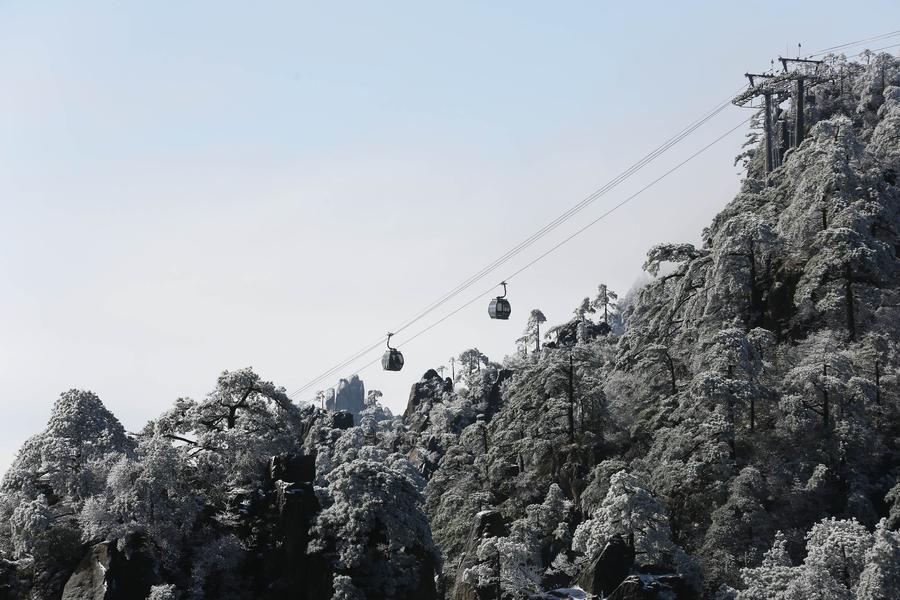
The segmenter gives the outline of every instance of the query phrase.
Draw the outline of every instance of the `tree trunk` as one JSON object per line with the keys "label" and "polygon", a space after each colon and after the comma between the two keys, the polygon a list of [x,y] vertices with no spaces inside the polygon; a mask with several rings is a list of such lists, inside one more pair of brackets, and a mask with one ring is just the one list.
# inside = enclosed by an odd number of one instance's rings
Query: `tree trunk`
{"label": "tree trunk", "polygon": [[737,429],[734,402],[735,402],[733,398],[727,403],[728,410],[729,430],[728,435],[729,457],[732,461],[736,459],[736,433]]}
{"label": "tree trunk", "polygon": [[244,407],[251,393],[256,390],[251,386],[244,390],[244,392],[240,400],[233,405],[228,405],[229,413],[227,419],[227,427],[229,430],[234,428],[236,424],[236,416],[238,408]]}
{"label": "tree trunk", "polygon": [[677,392],[676,379],[674,369],[674,363],[671,357],[667,352],[665,356],[668,370],[670,375],[671,391],[672,395],[675,395]]}
{"label": "tree trunk", "polygon": [[880,373],[879,362],[876,358],[875,365],[875,379],[876,395],[875,399],[876,403],[880,405],[881,401],[880,384]]}
{"label": "tree trunk", "polygon": [[749,242],[749,250],[748,254],[750,282],[750,312],[748,320],[748,326],[751,327],[757,323],[758,319],[757,315],[761,312],[762,300],[762,294],[757,283],[757,278],[755,254],[755,245],[752,239]]}
{"label": "tree trunk", "polygon": [[501,553],[498,547],[497,554],[497,566],[496,595],[496,600],[502,600],[502,566]]}
{"label": "tree trunk", "polygon": [[570,443],[574,441],[574,369],[572,355],[570,354],[569,358],[568,383],[568,416],[569,438]]}
{"label": "tree trunk", "polygon": [[855,309],[854,298],[852,286],[853,282],[852,271],[850,264],[848,262],[845,267],[845,286],[846,308],[846,317],[849,336],[851,341],[856,341]]}
{"label": "tree trunk", "polygon": [[751,394],[750,398],[749,409],[750,413],[749,416],[750,420],[749,429],[752,434],[755,430],[755,397]]}

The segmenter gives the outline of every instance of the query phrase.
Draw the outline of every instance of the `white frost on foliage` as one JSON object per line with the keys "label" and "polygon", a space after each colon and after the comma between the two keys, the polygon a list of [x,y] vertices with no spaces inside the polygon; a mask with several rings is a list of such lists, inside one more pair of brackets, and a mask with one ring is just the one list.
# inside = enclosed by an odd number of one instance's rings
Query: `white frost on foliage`
{"label": "white frost on foliage", "polygon": [[[327,504],[319,514],[311,530],[315,538],[309,545],[309,552],[334,550],[337,572],[342,573],[366,571],[361,577],[365,579],[365,589],[380,589],[385,598],[393,598],[399,589],[416,584],[422,560],[439,561],[434,553],[429,524],[421,510],[423,481],[415,471],[404,467],[405,459],[392,455],[386,462],[357,458],[339,465],[327,474],[327,488],[322,491]],[[373,553],[378,557],[373,564]]]}
{"label": "white frost on foliage", "polygon": [[635,550],[647,563],[665,565],[680,573],[690,577],[696,576],[696,568],[683,550],[672,542],[668,521],[664,508],[640,483],[635,477],[624,471],[619,471],[612,477],[607,495],[600,507],[593,513],[592,517],[579,525],[575,531],[572,548],[590,559],[599,555],[605,545],[617,534],[627,540],[633,540]]}
{"label": "white frost on foliage", "polygon": [[779,531],[773,546],[759,567],[742,569],[743,588],[737,596],[738,600],[803,600],[810,598],[817,600],[878,600],[897,597],[900,590],[900,534],[888,530],[882,520],[874,535],[856,521],[827,518],[815,524],[807,534],[806,559],[798,566],[792,566],[786,551],[786,540]]}

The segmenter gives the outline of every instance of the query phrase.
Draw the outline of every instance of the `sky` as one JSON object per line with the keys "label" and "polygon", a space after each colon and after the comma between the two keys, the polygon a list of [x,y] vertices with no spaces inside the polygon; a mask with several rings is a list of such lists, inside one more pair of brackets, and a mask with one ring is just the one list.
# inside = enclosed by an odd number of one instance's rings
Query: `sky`
{"label": "sky", "polygon": [[[0,473],[8,467],[21,443],[44,427],[55,399],[68,388],[92,389],[132,432],[181,397],[203,398],[221,371],[251,366],[263,377],[292,391],[411,317],[740,89],[745,71],[763,71],[778,54],[807,52],[900,29],[900,3],[882,2],[682,2],[381,2],[133,2],[0,0]],[[603,282],[623,294],[638,282],[647,249],[663,241],[699,243],[702,228],[737,192],[741,175],[733,163],[747,129],[742,128],[510,282],[511,319],[505,322],[488,319],[486,296],[402,348],[407,361],[402,373],[384,373],[377,365],[359,372],[367,387],[380,389],[389,408],[402,413],[411,386],[426,370],[473,346],[496,360],[513,351],[531,308],[541,308],[551,323],[566,321],[577,303]],[[397,337],[397,344],[487,289],[750,115],[733,106],[514,260]],[[381,354],[377,350],[316,388],[327,388]]]}

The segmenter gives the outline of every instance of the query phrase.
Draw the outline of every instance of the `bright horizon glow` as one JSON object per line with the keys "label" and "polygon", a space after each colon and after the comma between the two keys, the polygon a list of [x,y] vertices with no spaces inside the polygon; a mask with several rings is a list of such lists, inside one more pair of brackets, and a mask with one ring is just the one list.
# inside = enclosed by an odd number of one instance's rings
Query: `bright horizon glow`
{"label": "bright horizon glow", "polygon": [[[0,473],[24,441],[44,427],[54,400],[68,388],[91,389],[134,432],[181,396],[204,397],[221,371],[251,366],[263,377],[291,391],[408,318],[599,187],[741,86],[745,70],[763,70],[777,54],[811,51],[899,28],[897,2],[816,2],[813,8],[773,2],[748,5],[655,2],[629,6],[575,1],[563,8],[530,2],[426,6],[416,2],[331,6],[278,2],[252,8],[227,2],[132,6],[91,0],[77,3],[8,1],[0,5],[0,65],[5,93],[0,96],[0,347]],[[699,242],[701,230],[738,190],[739,174],[732,161],[744,140],[739,131],[509,283],[510,321],[490,321],[485,297],[403,349],[407,364],[399,374],[370,368],[359,374],[396,414],[405,408],[409,388],[426,370],[475,345],[496,361],[513,350],[530,308],[542,308],[550,323],[567,320],[576,304],[602,282],[623,294],[642,276],[641,265],[648,247],[663,241]],[[647,168],[523,254],[405,332],[411,335],[491,286],[745,118],[750,112],[731,107]],[[319,387],[330,387],[381,353],[376,351]]]}

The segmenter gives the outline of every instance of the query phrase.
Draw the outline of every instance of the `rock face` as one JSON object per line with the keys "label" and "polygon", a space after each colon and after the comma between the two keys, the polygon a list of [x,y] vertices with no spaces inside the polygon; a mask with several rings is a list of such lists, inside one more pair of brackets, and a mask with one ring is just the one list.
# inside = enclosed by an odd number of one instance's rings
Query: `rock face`
{"label": "rock face", "polygon": [[479,539],[487,537],[502,537],[508,535],[506,525],[500,512],[495,510],[485,510],[476,514],[476,518],[470,535],[470,540]]}
{"label": "rock face", "polygon": [[10,561],[4,559],[0,559],[0,600],[6,600],[14,597],[18,587],[17,574],[17,570],[15,564]]}
{"label": "rock face", "polygon": [[315,466],[316,454],[298,454],[288,453],[271,457],[270,462],[270,478],[274,481],[278,480],[296,483],[313,481],[315,477]]}
{"label": "rock face", "polygon": [[347,411],[338,411],[331,414],[332,426],[334,428],[344,430],[348,429],[354,426],[354,415]]}
{"label": "rock face", "polygon": [[690,597],[683,579],[677,575],[632,575],[627,578],[608,596],[608,600],[688,600]]}
{"label": "rock face", "polygon": [[27,569],[27,573],[20,572],[20,565],[16,562],[0,558],[0,600],[15,600],[28,597],[30,576],[33,570],[32,568]]}
{"label": "rock face", "polygon": [[298,589],[310,589],[326,587],[319,580],[317,557],[307,557],[306,548],[310,538],[309,529],[320,507],[312,483],[290,483],[279,481],[276,485],[276,505],[277,511],[276,530],[276,552],[272,559],[278,566],[275,573],[277,584],[268,590],[272,598],[299,598]]}
{"label": "rock face", "polygon": [[619,536],[614,536],[606,545],[598,557],[590,563],[586,569],[578,579],[578,585],[588,592],[604,597],[610,594],[626,579],[633,565],[636,551]]}
{"label": "rock face", "polygon": [[[404,424],[419,432],[428,424],[423,415],[417,415],[417,408],[425,402],[431,402],[440,401],[447,384],[434,369],[428,369],[420,380],[412,385],[407,406],[403,416]],[[449,387],[452,391],[452,381]]]}
{"label": "rock face", "polygon": [[496,510],[485,510],[476,514],[457,573],[453,593],[451,597],[454,600],[477,600],[481,597],[477,589],[463,580],[464,571],[476,563],[476,552],[480,543],[483,538],[508,536],[508,530],[501,514]]}
{"label": "rock face", "polygon": [[111,561],[109,541],[93,546],[73,573],[63,589],[62,600],[105,600],[107,589],[106,574],[109,569]]}
{"label": "rock face", "polygon": [[501,369],[498,373],[497,378],[492,385],[487,398],[487,405],[485,413],[486,420],[490,420],[493,416],[500,408],[502,404],[502,386],[515,372],[508,369]]}
{"label": "rock face", "polygon": [[154,561],[147,551],[144,536],[139,533],[133,533],[118,541],[109,541],[96,544],[90,549],[69,578],[63,590],[61,600],[127,600],[146,597],[155,580]]}
{"label": "rock face", "polygon": [[108,585],[107,598],[113,600],[145,597],[156,580],[155,562],[149,551],[146,538],[142,533],[127,534],[124,539],[113,548],[111,568],[107,576]]}
{"label": "rock face", "polygon": [[439,567],[431,558],[425,556],[420,552],[412,552],[411,555],[418,559],[419,565],[416,576],[417,585],[411,589],[408,596],[406,596],[406,600],[434,600],[443,599],[443,595],[439,596],[437,588],[435,584],[435,577]]}
{"label": "rock face", "polygon": [[311,482],[315,476],[315,454],[287,453],[270,457],[269,474],[263,486],[239,497],[234,502],[236,518],[241,522],[241,536],[257,551],[239,575],[249,581],[253,597],[268,598],[274,600],[303,600],[330,596],[331,581],[329,567],[319,554],[305,552],[310,539],[309,529],[321,508]]}
{"label": "rock face", "polygon": [[349,379],[341,379],[335,389],[335,394],[333,406],[333,411],[347,411],[355,415],[361,414],[365,407],[365,389],[363,381],[356,375],[352,375]]}

